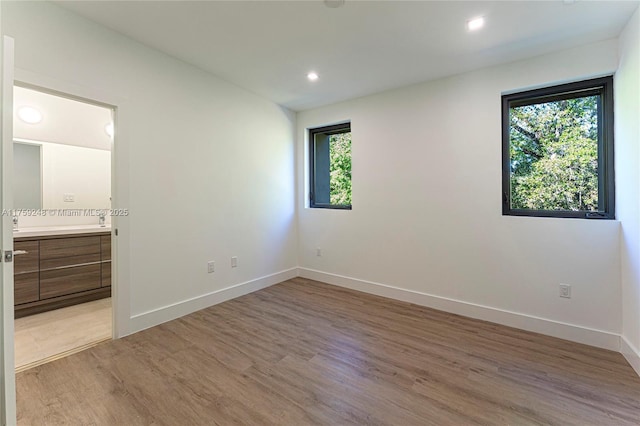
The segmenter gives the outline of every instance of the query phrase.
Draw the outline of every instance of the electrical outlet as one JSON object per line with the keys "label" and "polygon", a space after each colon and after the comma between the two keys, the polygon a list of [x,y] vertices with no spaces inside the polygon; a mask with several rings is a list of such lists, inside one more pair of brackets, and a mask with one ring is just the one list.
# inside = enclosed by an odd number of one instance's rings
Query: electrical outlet
{"label": "electrical outlet", "polygon": [[213,261],[209,261],[208,263],[207,261],[208,273],[212,273],[215,272],[215,262]]}
{"label": "electrical outlet", "polygon": [[231,256],[231,267],[234,268],[238,266],[238,258],[237,256],[233,256],[232,258]]}
{"label": "electrical outlet", "polygon": [[571,285],[567,284],[560,284],[559,289],[559,296],[563,298],[571,298]]}
{"label": "electrical outlet", "polygon": [[321,257],[322,255],[322,249],[318,247],[317,249],[316,247],[316,256]]}

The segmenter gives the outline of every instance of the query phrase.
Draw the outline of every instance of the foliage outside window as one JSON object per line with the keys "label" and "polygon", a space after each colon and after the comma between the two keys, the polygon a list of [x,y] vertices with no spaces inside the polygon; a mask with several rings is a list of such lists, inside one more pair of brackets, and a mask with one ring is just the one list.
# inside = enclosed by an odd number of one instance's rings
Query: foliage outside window
{"label": "foliage outside window", "polygon": [[613,82],[611,77],[607,77],[502,96],[503,156],[503,215],[513,215],[585,218],[614,218],[613,143]]}
{"label": "foliage outside window", "polygon": [[351,135],[350,122],[338,125],[322,127],[309,130],[310,184],[310,206],[317,208],[351,209]]}

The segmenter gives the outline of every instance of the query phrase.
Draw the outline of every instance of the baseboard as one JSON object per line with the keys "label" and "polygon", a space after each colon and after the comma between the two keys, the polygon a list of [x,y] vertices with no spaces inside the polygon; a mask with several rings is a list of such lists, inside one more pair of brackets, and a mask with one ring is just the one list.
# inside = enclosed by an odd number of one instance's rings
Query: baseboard
{"label": "baseboard", "polygon": [[620,351],[638,375],[640,376],[640,351],[631,344],[625,336],[621,336],[620,343]]}
{"label": "baseboard", "polygon": [[283,271],[238,284],[190,299],[139,314],[131,317],[131,333],[137,332],[189,314],[196,311],[279,283],[299,276],[351,289],[465,316],[564,339],[622,353],[639,376],[640,374],[640,351],[631,344],[625,337],[614,333],[495,308],[383,284],[324,272],[306,268],[292,268]]}
{"label": "baseboard", "polygon": [[296,277],[297,275],[297,268],[293,268],[238,284],[203,295],[132,316],[131,319],[131,334],[163,323],[189,314],[196,311],[224,302]]}
{"label": "baseboard", "polygon": [[620,351],[621,340],[618,334],[542,318],[520,313],[508,311],[458,300],[400,288],[384,284],[357,279],[305,268],[298,268],[298,276],[381,296],[465,316],[564,339],[593,346],[616,351]]}

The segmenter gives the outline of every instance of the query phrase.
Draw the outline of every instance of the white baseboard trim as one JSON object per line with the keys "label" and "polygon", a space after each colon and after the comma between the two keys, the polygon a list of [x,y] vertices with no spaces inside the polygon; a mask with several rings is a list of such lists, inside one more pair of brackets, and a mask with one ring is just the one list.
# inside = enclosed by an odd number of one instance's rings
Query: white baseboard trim
{"label": "white baseboard trim", "polygon": [[189,314],[194,312],[244,295],[276,284],[297,277],[297,267],[286,270],[228,287],[200,296],[189,299],[159,308],[135,315],[131,317],[131,334],[163,323]]}
{"label": "white baseboard trim", "polygon": [[298,268],[298,276],[380,296],[407,302],[468,317],[474,318],[572,341],[615,351],[620,351],[621,340],[619,334],[566,323],[471,303],[458,300],[400,288],[384,284],[362,280],[305,268]]}
{"label": "white baseboard trim", "polygon": [[640,351],[632,345],[627,338],[623,335],[620,340],[620,351],[638,375],[640,376]]}

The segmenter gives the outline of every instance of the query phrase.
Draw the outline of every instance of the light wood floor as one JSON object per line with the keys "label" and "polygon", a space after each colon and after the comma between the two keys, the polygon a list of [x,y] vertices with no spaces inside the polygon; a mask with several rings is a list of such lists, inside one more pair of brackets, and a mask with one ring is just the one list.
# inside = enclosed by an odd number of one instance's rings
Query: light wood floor
{"label": "light wood floor", "polygon": [[17,377],[19,423],[23,425],[60,424],[129,425],[298,425],[313,424],[336,425],[360,424],[377,425],[464,425],[477,424],[640,425],[640,380],[620,354],[301,279],[294,279],[121,339],[101,344],[88,350],[20,373]]}
{"label": "light wood floor", "polygon": [[62,356],[82,350],[112,337],[112,318],[111,299],[107,298],[98,300],[16,319],[15,324],[15,358],[16,370],[20,371]]}

